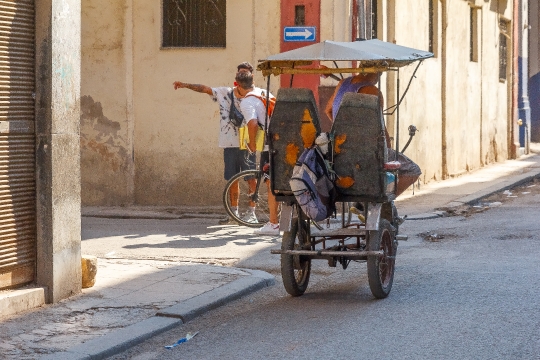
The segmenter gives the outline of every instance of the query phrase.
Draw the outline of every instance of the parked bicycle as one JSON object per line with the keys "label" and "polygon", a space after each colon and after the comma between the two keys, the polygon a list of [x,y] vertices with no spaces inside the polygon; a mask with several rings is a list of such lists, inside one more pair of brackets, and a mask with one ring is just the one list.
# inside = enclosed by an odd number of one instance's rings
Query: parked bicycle
{"label": "parked bicycle", "polygon": [[[223,194],[223,200],[224,206],[229,216],[240,225],[257,228],[262,226],[269,221],[268,194],[268,188],[265,183],[268,179],[268,175],[258,168],[252,170],[248,170],[238,173],[229,180],[226,185]],[[236,200],[236,204],[231,203]],[[254,207],[255,211],[251,211]]]}

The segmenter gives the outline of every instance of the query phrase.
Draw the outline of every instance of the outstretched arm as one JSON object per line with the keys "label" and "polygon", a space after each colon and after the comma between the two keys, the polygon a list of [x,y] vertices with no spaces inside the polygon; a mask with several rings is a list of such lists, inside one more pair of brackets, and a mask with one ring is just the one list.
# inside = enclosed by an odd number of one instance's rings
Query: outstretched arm
{"label": "outstretched arm", "polygon": [[197,92],[204,93],[211,95],[213,94],[211,88],[207,86],[199,84],[193,84],[185,83],[178,81],[177,81],[173,83],[174,89],[176,90],[180,88],[186,88]]}

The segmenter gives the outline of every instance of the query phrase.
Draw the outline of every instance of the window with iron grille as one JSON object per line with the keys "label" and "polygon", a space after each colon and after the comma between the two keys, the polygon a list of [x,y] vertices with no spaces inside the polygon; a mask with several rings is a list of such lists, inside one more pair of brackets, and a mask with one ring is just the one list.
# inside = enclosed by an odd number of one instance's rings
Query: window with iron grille
{"label": "window with iron grille", "polygon": [[508,51],[507,47],[509,35],[508,34],[508,22],[504,20],[500,20],[499,27],[500,31],[499,38],[499,79],[504,82],[507,78],[507,73]]}
{"label": "window with iron grille", "polygon": [[163,0],[162,39],[162,47],[166,48],[177,47],[226,47],[226,0]]}

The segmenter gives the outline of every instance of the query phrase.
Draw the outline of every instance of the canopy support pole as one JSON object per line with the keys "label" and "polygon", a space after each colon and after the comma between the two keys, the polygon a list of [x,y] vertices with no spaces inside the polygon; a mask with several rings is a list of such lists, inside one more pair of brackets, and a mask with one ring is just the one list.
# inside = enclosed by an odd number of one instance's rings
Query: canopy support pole
{"label": "canopy support pole", "polygon": [[[395,161],[399,160],[398,159],[399,147],[399,139],[400,117],[400,113],[399,109],[400,107],[400,103],[398,102],[396,109],[396,144]],[[400,72],[398,68],[397,73],[397,99],[400,99]]]}
{"label": "canopy support pole", "polygon": [[267,132],[269,115],[269,106],[270,88],[270,75],[268,75],[267,79],[266,98],[266,106],[265,117],[265,121],[264,130],[266,134]]}

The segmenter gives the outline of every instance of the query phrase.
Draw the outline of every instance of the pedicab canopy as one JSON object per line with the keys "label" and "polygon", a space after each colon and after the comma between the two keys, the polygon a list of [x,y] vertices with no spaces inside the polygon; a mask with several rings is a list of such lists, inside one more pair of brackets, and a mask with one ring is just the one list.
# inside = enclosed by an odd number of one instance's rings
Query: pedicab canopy
{"label": "pedicab canopy", "polygon": [[[433,53],[378,40],[377,39],[349,42],[326,41],[270,56],[266,59],[259,61],[258,68],[264,76],[286,74],[325,74],[333,72],[346,73],[369,72],[380,72],[409,65],[413,62],[433,57]],[[301,67],[311,65],[313,61],[358,61],[358,66],[354,68],[342,68],[336,69],[321,68],[317,69]]]}

